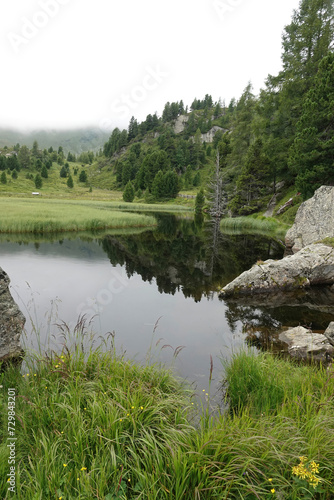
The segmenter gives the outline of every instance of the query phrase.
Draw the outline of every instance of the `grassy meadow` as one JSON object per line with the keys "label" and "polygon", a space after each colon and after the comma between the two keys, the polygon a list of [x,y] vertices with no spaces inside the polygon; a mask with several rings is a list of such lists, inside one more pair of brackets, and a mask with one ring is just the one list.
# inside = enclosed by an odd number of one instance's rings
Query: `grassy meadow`
{"label": "grassy meadow", "polygon": [[37,234],[54,233],[66,231],[73,231],[104,230],[108,228],[147,227],[157,225],[154,217],[140,214],[123,212],[118,209],[118,207],[106,202],[101,204],[94,201],[29,199],[23,198],[4,198],[0,197],[0,233],[32,233]]}
{"label": "grassy meadow", "polygon": [[243,216],[232,218],[222,218],[220,225],[221,231],[226,234],[244,234],[251,233],[249,234],[270,235],[279,239],[284,239],[286,233],[290,226],[290,225],[281,222],[274,218],[261,216],[254,216]]}
{"label": "grassy meadow", "polygon": [[65,345],[60,354],[50,353],[46,356],[27,355],[24,371],[12,366],[0,375],[1,435],[0,472],[3,479],[8,474],[7,423],[7,388],[15,388],[16,396],[16,493],[8,492],[6,481],[1,481],[0,498],[20,500],[127,499],[163,500],[258,499],[298,500],[314,498],[328,500],[334,498],[334,400],[334,371],[318,367],[302,366],[264,354],[256,355],[246,351],[236,354],[225,366],[229,411],[214,417],[199,404],[193,393],[166,368],[152,364],[139,365],[116,354],[111,343],[108,349],[83,351],[79,341],[71,351]]}

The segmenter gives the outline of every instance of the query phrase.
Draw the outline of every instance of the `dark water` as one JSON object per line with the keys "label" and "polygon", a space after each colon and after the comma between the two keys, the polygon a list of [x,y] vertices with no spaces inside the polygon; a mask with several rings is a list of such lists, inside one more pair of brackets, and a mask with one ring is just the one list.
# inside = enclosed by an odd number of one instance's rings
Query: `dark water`
{"label": "dark water", "polygon": [[[210,223],[196,223],[191,220],[179,220],[173,216],[159,215],[157,229],[134,234],[93,235],[71,239],[61,236],[48,240],[1,241],[0,246],[0,265],[8,274],[11,280],[11,292],[27,319],[25,343],[37,348],[38,341],[42,347],[51,341],[59,342],[59,330],[56,324],[64,320],[72,329],[81,314],[89,320],[93,317],[92,329],[99,334],[115,332],[116,350],[140,361],[144,360],[150,346],[155,358],[174,365],[178,374],[196,384],[198,391],[208,390],[210,354],[213,358],[215,386],[222,378],[221,358],[228,358],[245,343],[250,334],[261,336],[262,328],[283,325],[288,316],[290,324],[302,321],[303,307],[257,307],[253,305],[228,304],[218,298],[217,290],[259,260],[280,259],[285,249],[277,242],[263,237],[251,236],[228,236],[221,233],[218,226]],[[317,311],[314,315],[320,325],[322,315]],[[304,309],[306,314],[311,314],[309,308]],[[174,357],[175,350],[180,353]]]}

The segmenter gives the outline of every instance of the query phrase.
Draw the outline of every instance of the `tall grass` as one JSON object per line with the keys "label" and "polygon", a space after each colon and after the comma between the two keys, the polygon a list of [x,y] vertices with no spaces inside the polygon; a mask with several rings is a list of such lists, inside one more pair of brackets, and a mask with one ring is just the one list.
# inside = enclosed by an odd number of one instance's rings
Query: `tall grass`
{"label": "tall grass", "polygon": [[221,220],[221,224],[220,226],[223,233],[228,234],[243,234],[248,233],[255,234],[272,236],[280,239],[284,239],[289,226],[285,224],[282,224],[273,218],[267,217],[258,217],[246,217],[226,218]]}
{"label": "tall grass", "polygon": [[178,204],[170,203],[154,203],[150,204],[144,203],[133,203],[118,202],[114,201],[109,204],[98,202],[100,208],[105,208],[110,209],[111,206],[114,209],[130,211],[159,212],[177,213],[180,212],[193,212],[193,207],[186,206]]}
{"label": "tall grass", "polygon": [[109,228],[118,228],[152,226],[156,225],[156,221],[153,217],[140,214],[135,214],[112,210],[113,206],[105,203],[101,205],[95,202],[89,202],[61,200],[26,199],[0,198],[0,233],[33,233],[38,234],[62,232],[63,231],[92,231],[103,230]]}
{"label": "tall grass", "polygon": [[[6,399],[8,387],[16,387],[16,420],[17,486],[15,494],[8,494],[5,481],[1,482],[0,497],[24,500],[43,499],[169,499],[276,499],[295,500],[306,498],[334,499],[334,424],[333,411],[334,371],[313,367],[300,367],[287,361],[276,360],[271,355],[244,353],[236,354],[226,366],[230,411],[213,419],[205,412],[196,426],[196,407],[189,391],[165,368],[154,365],[138,365],[116,354],[111,340],[101,349],[85,348],[79,327],[70,350],[68,338],[59,354],[53,352],[43,356],[27,356],[25,374],[13,366],[1,375],[1,418],[0,473],[3,478],[8,472],[6,441]],[[292,467],[297,466],[301,455],[319,463],[319,476],[322,480],[315,490],[304,480],[292,476]]]}

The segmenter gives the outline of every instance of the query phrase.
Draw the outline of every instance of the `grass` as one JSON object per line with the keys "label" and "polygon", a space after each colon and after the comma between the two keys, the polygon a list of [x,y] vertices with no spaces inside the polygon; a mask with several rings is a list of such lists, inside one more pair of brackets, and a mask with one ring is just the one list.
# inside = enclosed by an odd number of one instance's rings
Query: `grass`
{"label": "grass", "polygon": [[[151,500],[190,499],[270,499],[299,500],[305,498],[330,499],[334,497],[334,420],[333,416],[334,372],[320,367],[299,366],[291,362],[274,358],[269,354],[256,355],[249,352],[238,353],[225,365],[230,411],[212,419],[206,410],[198,425],[198,411],[189,391],[167,368],[148,364],[140,365],[117,355],[113,348],[112,337],[106,340],[102,349],[83,346],[84,330],[77,329],[74,339],[65,338],[61,352],[26,356],[24,373],[12,365],[0,375],[1,433],[0,471],[3,478],[8,475],[7,422],[7,397],[9,388],[16,388],[15,417],[16,493],[9,493],[5,481],[0,486],[0,497],[23,500],[48,499],[146,499]],[[292,468],[299,466],[300,455],[319,464],[317,476],[321,481],[315,489],[304,479],[292,474]]]}
{"label": "grass", "polygon": [[334,248],[334,238],[332,237],[327,237],[322,240],[318,242],[321,243],[322,243],[326,245],[330,246]]}
{"label": "grass", "polygon": [[59,200],[25,199],[0,198],[0,212],[2,215],[0,222],[0,233],[33,233],[37,234],[54,233],[65,231],[73,231],[104,230],[108,228],[146,227],[156,225],[156,221],[153,217],[140,214],[133,214],[117,211],[119,207],[106,203],[101,204],[93,201]]}
{"label": "grass", "polygon": [[248,232],[253,234],[266,235],[272,236],[280,239],[284,239],[289,226],[281,223],[274,218],[261,216],[242,216],[244,217],[228,218],[222,219],[220,227],[223,233],[232,234],[244,234]]}

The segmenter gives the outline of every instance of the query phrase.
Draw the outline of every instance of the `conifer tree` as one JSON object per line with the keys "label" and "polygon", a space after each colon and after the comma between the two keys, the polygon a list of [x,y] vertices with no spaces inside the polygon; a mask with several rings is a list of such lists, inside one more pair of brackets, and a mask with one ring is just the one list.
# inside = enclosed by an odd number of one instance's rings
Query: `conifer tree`
{"label": "conifer tree", "polygon": [[48,178],[48,173],[47,169],[45,165],[43,165],[41,172],[41,176],[44,178]]}
{"label": "conifer tree", "polygon": [[35,187],[38,189],[42,188],[43,183],[41,175],[39,173],[37,174],[36,175],[34,180],[35,184]]}
{"label": "conifer tree", "polygon": [[67,185],[69,188],[73,188],[74,186],[73,179],[71,175],[70,175],[67,180]]}
{"label": "conifer tree", "polygon": [[334,184],[334,124],[333,117],[334,95],[334,53],[330,53],[321,62],[312,87],[306,96],[301,117],[297,125],[297,133],[292,147],[290,151],[289,164],[290,170],[297,175],[296,184],[297,189],[301,191],[304,198],[312,196],[315,190],[323,184]]}
{"label": "conifer tree", "polygon": [[203,211],[204,206],[205,202],[205,197],[203,188],[202,187],[198,193],[197,193],[195,201],[195,211],[196,215],[201,214]]}
{"label": "conifer tree", "polygon": [[126,202],[133,202],[135,195],[135,191],[132,183],[129,181],[127,184],[123,193],[123,200]]}

